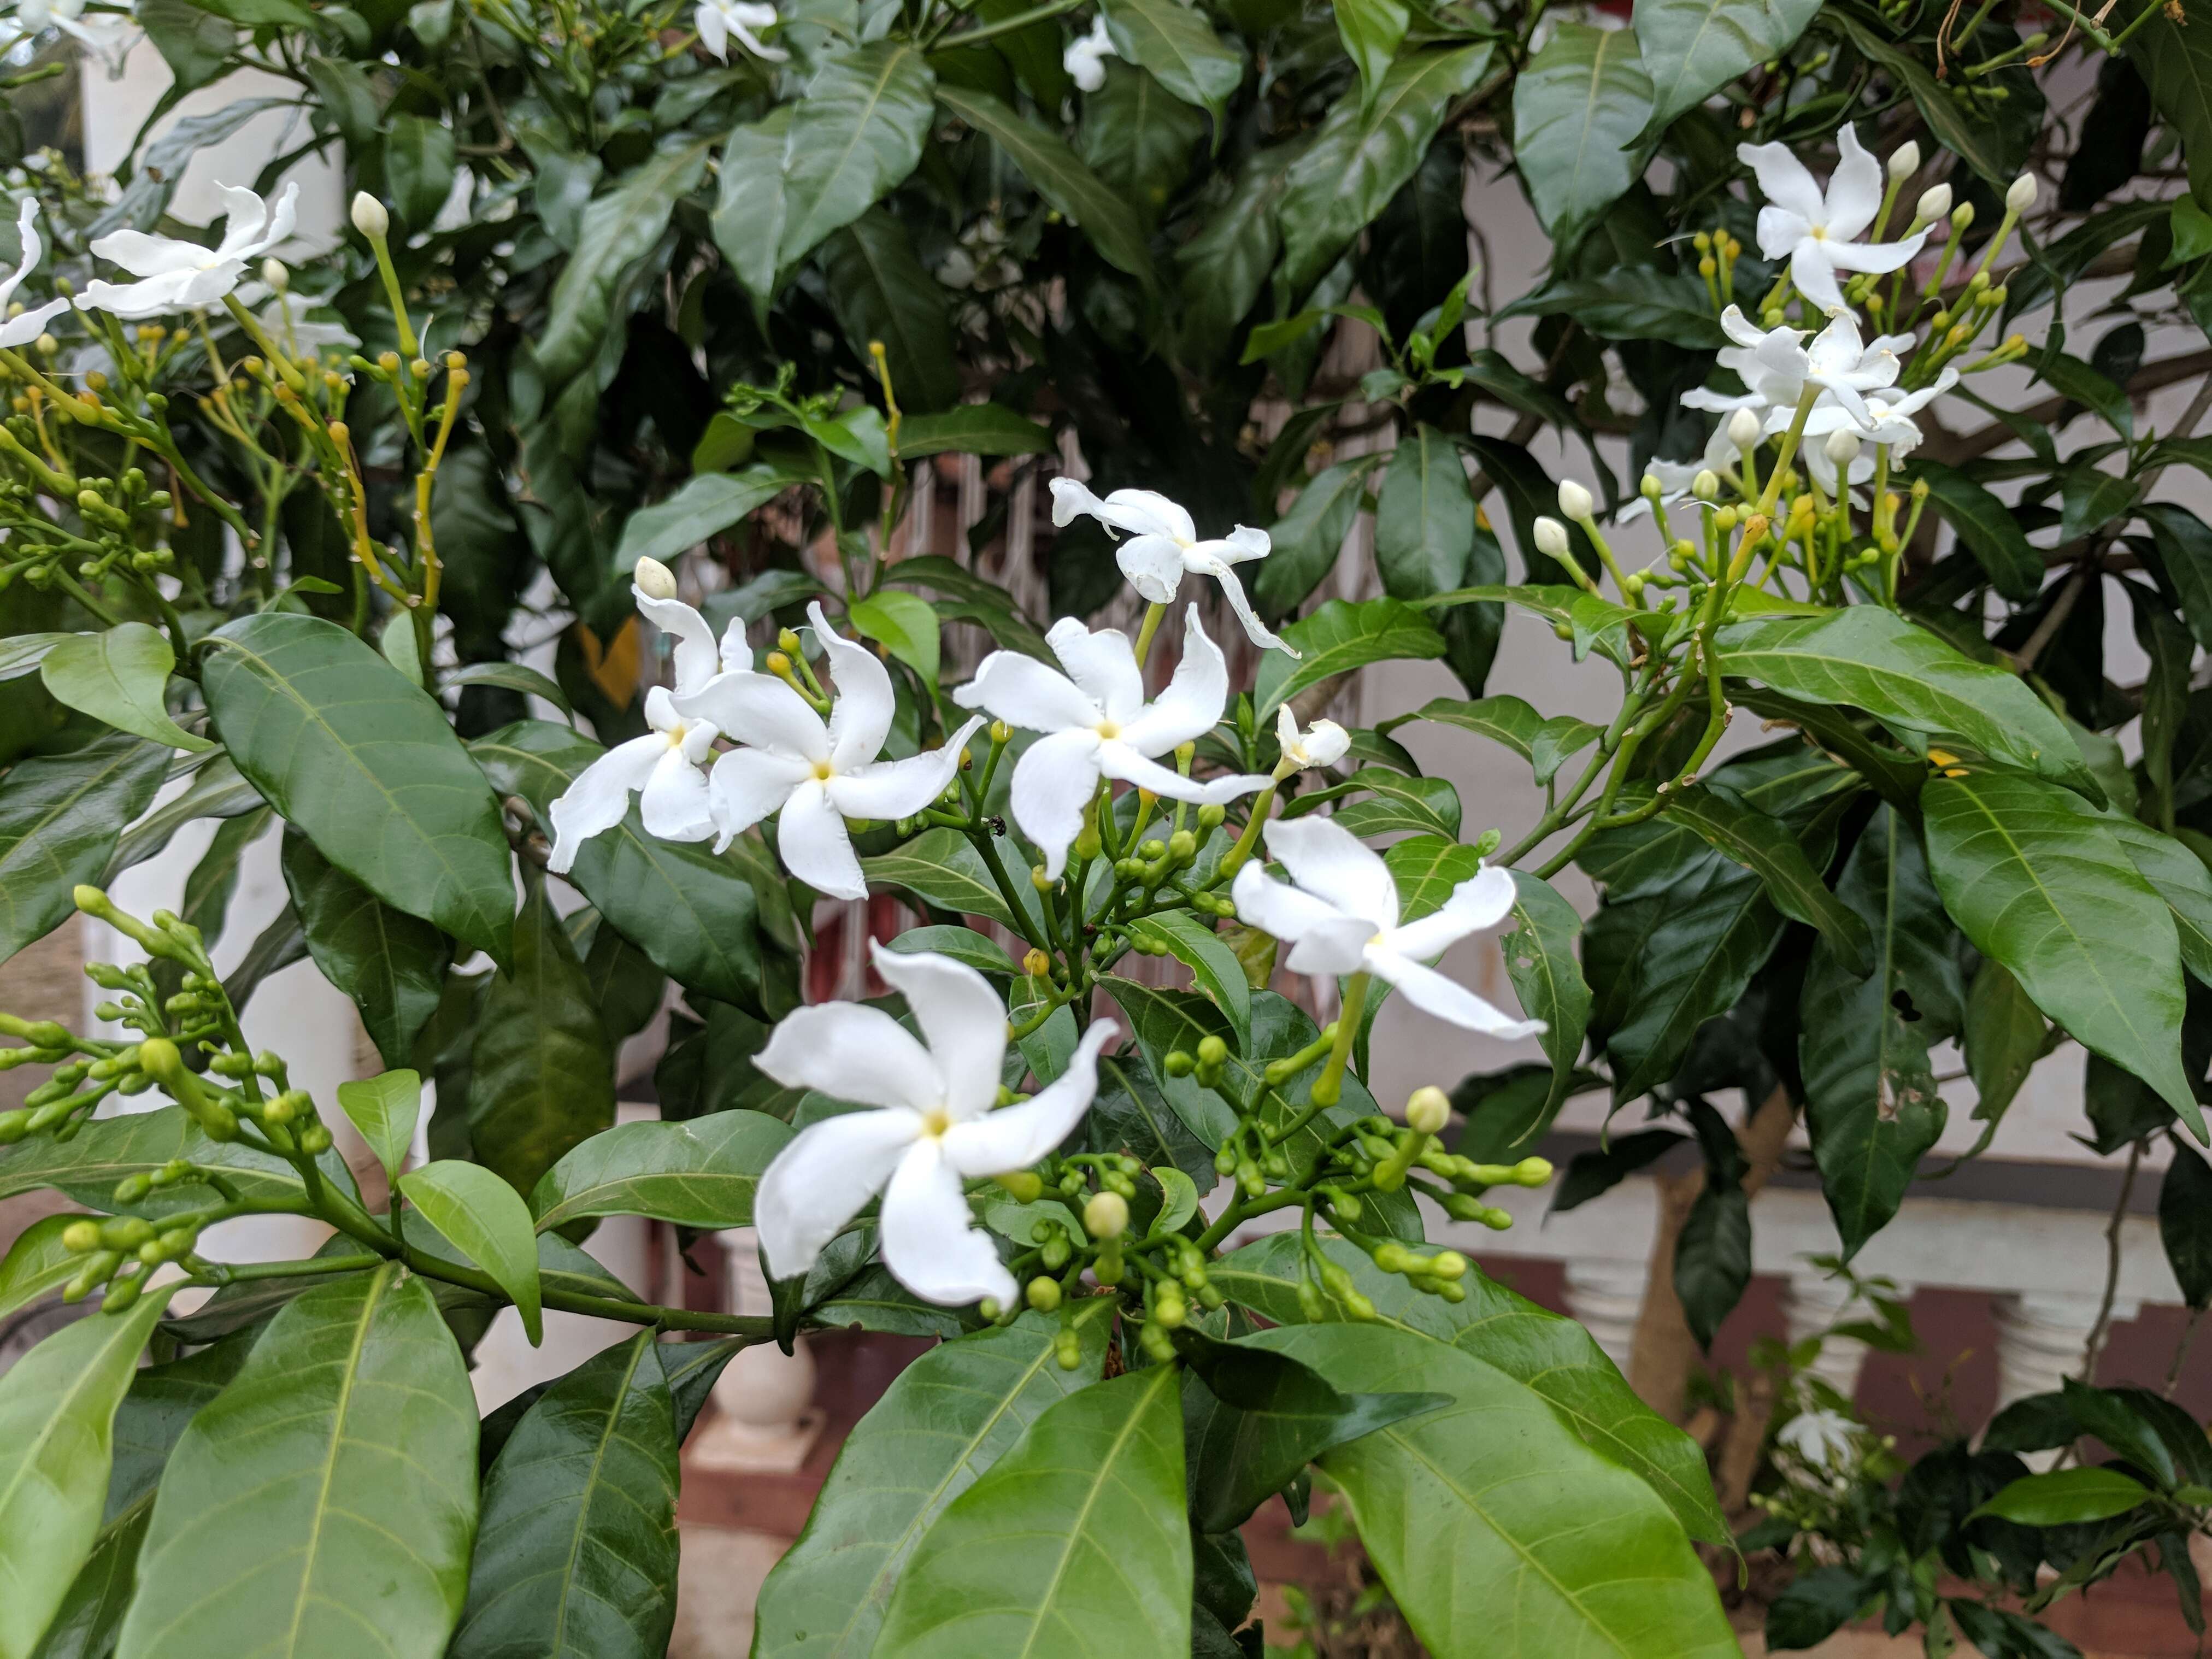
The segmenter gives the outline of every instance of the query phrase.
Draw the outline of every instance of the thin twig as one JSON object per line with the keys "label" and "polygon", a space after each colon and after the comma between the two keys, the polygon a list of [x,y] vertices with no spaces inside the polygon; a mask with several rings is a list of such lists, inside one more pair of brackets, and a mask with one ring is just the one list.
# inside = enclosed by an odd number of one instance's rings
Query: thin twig
{"label": "thin twig", "polygon": [[2165,1396],[2170,1399],[2177,1389],[2186,1357],[2204,1311],[2203,1308],[2192,1308],[2176,1345],[2163,1390]]}
{"label": "thin twig", "polygon": [[2146,1143],[2140,1139],[2131,1145],[2121,1188],[2106,1231],[2108,1260],[2106,1275],[2099,1311],[2084,1346],[2083,1382],[2094,1385],[2100,1356],[2112,1322],[2123,1256],[2123,1228]]}

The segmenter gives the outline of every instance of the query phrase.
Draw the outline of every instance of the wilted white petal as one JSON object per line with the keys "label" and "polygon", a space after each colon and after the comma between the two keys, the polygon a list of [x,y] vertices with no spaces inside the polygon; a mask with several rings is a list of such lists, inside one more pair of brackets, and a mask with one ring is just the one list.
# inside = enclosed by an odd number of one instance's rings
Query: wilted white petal
{"label": "wilted white petal", "polygon": [[821,1121],[803,1130],[781,1150],[763,1175],[755,1200],[754,1217],[770,1274],[779,1279],[796,1276],[811,1267],[823,1246],[886,1185],[902,1158],[921,1133],[921,1115],[906,1109],[843,1114]]}
{"label": "wilted white petal", "polygon": [[[1006,1010],[1000,996],[977,970],[946,957],[930,952],[901,953],[871,941],[871,954],[878,973],[905,999],[945,1082],[944,1109],[956,1124],[987,1113],[996,1102],[1008,1037]],[[963,1168],[963,1173],[988,1176],[1024,1166],[1033,1157],[991,1170]]]}
{"label": "wilted white petal", "polygon": [[1100,1020],[1085,1030],[1066,1073],[1028,1101],[955,1123],[943,1136],[944,1156],[959,1175],[971,1179],[1008,1173],[1030,1166],[1062,1142],[1089,1109],[1097,1091],[1097,1055],[1120,1034],[1113,1022]]}
{"label": "wilted white petal", "polygon": [[1139,593],[1150,603],[1164,604],[1171,600],[1186,570],[1182,545],[1164,536],[1147,535],[1133,538],[1121,543],[1115,550],[1118,567]]}
{"label": "wilted white petal", "polygon": [[921,1113],[940,1109],[945,1091],[942,1074],[925,1047],[886,1012],[853,1003],[832,1002],[800,1008],[780,1021],[755,1063],[757,1068],[787,1087],[817,1090],[835,1098],[866,1105],[908,1108]]}
{"label": "wilted white petal", "polygon": [[879,1246],[884,1265],[906,1288],[927,1300],[944,1305],[957,1305],[990,1297],[1011,1307],[1018,1287],[1000,1258],[991,1237],[974,1225],[959,1175],[947,1163],[937,1139],[929,1138],[915,1142],[902,1158],[886,1188],[880,1214]]}

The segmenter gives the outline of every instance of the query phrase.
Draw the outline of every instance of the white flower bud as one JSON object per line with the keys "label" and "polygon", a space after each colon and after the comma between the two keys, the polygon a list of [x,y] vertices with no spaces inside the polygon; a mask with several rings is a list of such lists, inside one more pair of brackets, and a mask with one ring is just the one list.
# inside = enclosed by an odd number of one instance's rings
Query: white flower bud
{"label": "white flower bud", "polygon": [[1450,1113],[1449,1097],[1439,1088],[1431,1085],[1419,1089],[1412,1095],[1407,1106],[1407,1121],[1409,1127],[1424,1134],[1435,1135],[1447,1126]]}
{"label": "white flower bud", "polygon": [[1843,428],[1833,432],[1827,438],[1825,447],[1827,458],[1839,468],[1847,468],[1858,458],[1862,446],[1861,435],[1853,428]]}
{"label": "white flower bud", "polygon": [[1921,161],[1921,152],[1917,141],[1909,141],[1891,155],[1887,163],[1887,175],[1892,181],[1900,183],[1917,171]]}
{"label": "white flower bud", "polygon": [[1758,414],[1749,408],[1741,408],[1732,414],[1728,423],[1727,435],[1740,453],[1749,453],[1759,441],[1763,425]]}
{"label": "white flower bud", "polygon": [[1695,475],[1692,483],[1692,493],[1698,501],[1711,502],[1717,499],[1720,490],[1720,482],[1716,473],[1710,469],[1704,469]]}
{"label": "white flower bud", "polygon": [[388,211],[382,204],[363,190],[356,192],[350,207],[351,222],[359,233],[371,240],[382,240],[388,234],[390,222]]}
{"label": "white flower bud", "polygon": [[1567,520],[1580,522],[1591,517],[1594,507],[1593,497],[1587,488],[1576,480],[1562,480],[1559,487],[1558,498],[1561,512]]}
{"label": "white flower bud", "polygon": [[1569,541],[1565,526],[1557,520],[1546,516],[1540,516],[1534,522],[1534,539],[1538,550],[1550,557],[1558,558],[1566,556],[1569,550]]}
{"label": "white flower bud", "polygon": [[1085,1205],[1081,1220],[1086,1231],[1093,1239],[1109,1240],[1121,1237],[1127,1230],[1130,1219],[1127,1203],[1118,1193],[1104,1190],[1093,1195]]}
{"label": "white flower bud", "polygon": [[260,269],[261,280],[273,291],[280,295],[286,293],[289,289],[289,270],[283,262],[272,257],[264,260]]}
{"label": "white flower bud", "polygon": [[1656,474],[1647,471],[1642,477],[1639,485],[1639,494],[1649,501],[1656,502],[1665,492],[1662,482]]}
{"label": "white flower bud", "polygon": [[1943,219],[1951,210],[1953,198],[1951,188],[1948,184],[1937,184],[1922,194],[1916,209],[1915,220],[1916,223],[1927,224]]}
{"label": "white flower bud", "polygon": [[639,560],[634,573],[634,581],[640,592],[651,599],[663,600],[675,599],[678,592],[677,580],[672,571],[659,560],[644,556]]}
{"label": "white flower bud", "polygon": [[2033,174],[2024,173],[2018,177],[2008,189],[2005,199],[2007,210],[2016,216],[2024,213],[2034,205],[2039,195],[2039,183]]}

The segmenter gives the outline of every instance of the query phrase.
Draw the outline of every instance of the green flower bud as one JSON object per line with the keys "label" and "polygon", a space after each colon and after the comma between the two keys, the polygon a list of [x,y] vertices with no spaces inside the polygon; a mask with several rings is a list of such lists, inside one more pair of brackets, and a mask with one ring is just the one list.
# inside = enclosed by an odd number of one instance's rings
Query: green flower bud
{"label": "green flower bud", "polygon": [[139,1201],[152,1189],[154,1183],[152,1175],[141,1172],[125,1177],[118,1182],[112,1194],[112,1200],[118,1206],[127,1206]]}
{"label": "green flower bud", "polygon": [[107,1249],[119,1252],[134,1250],[155,1237],[155,1227],[142,1218],[125,1217],[108,1220],[99,1227],[99,1243]]}
{"label": "green flower bud", "polygon": [[1025,1203],[1034,1201],[1042,1195],[1043,1186],[1042,1177],[1031,1170],[1020,1170],[996,1177],[997,1182],[1018,1202]]}
{"label": "green flower bud", "polygon": [[64,1303],[72,1304],[83,1300],[94,1288],[106,1282],[121,1264],[121,1255],[112,1251],[100,1251],[88,1257],[83,1266],[64,1287],[62,1294]]}
{"label": "green flower bud", "polygon": [[1170,1050],[1163,1058],[1163,1068],[1170,1078],[1182,1078],[1189,1076],[1194,1069],[1196,1062],[1192,1055],[1185,1050]]}
{"label": "green flower bud", "polygon": [[142,1273],[131,1277],[119,1279],[112,1284],[103,1299],[103,1311],[109,1314],[120,1314],[132,1305],[143,1291],[145,1285],[145,1275]]}
{"label": "green flower bud", "polygon": [[29,1132],[31,1114],[27,1110],[15,1109],[0,1113],[0,1146],[11,1145],[21,1139]]}
{"label": "green flower bud", "polygon": [[88,1220],[70,1223],[62,1233],[62,1242],[65,1249],[75,1254],[86,1255],[101,1248],[101,1229],[99,1223]]}
{"label": "green flower bud", "polygon": [[987,1297],[981,1300],[978,1305],[978,1311],[986,1321],[995,1322],[1002,1310],[997,1298]]}
{"label": "green flower bud", "polygon": [[1082,1364],[1081,1341],[1073,1328],[1062,1328],[1054,1336],[1054,1352],[1056,1362],[1063,1370],[1073,1371]]}
{"label": "green flower bud", "polygon": [[1199,1065],[1217,1068],[1225,1063],[1229,1052],[1225,1041],[1218,1035],[1210,1034],[1199,1041],[1196,1052]]}
{"label": "green flower bud", "polygon": [[1040,1312],[1048,1313],[1058,1310],[1062,1301],[1061,1286],[1055,1279],[1041,1275],[1031,1279],[1026,1287],[1025,1295],[1029,1306]]}
{"label": "green flower bud", "polygon": [[1226,807],[1218,804],[1209,804],[1200,807],[1197,815],[1197,822],[1202,830],[1209,830],[1217,828],[1225,821]]}
{"label": "green flower bud", "polygon": [[1127,1230],[1130,1218],[1127,1199],[1118,1193],[1108,1191],[1094,1194],[1085,1205],[1081,1220],[1086,1231],[1092,1238],[1109,1241],[1119,1238]]}
{"label": "green flower bud", "polygon": [[325,1126],[318,1122],[308,1126],[301,1131],[298,1138],[298,1143],[301,1152],[310,1156],[318,1156],[329,1149],[331,1144],[331,1131]]}
{"label": "green flower bud", "polygon": [[1177,830],[1170,836],[1168,845],[1168,852],[1179,862],[1187,862],[1194,858],[1197,846],[1197,838],[1189,830]]}

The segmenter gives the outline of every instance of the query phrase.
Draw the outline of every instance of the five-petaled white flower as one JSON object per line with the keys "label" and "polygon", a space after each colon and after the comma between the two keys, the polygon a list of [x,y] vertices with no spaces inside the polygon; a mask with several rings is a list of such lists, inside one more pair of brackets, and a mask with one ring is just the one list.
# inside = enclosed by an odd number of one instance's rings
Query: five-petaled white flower
{"label": "five-petaled white flower", "polygon": [[1367,972],[1392,983],[1419,1009],[1464,1028],[1510,1040],[1547,1030],[1542,1020],[1516,1020],[1425,963],[1459,939],[1501,921],[1515,903],[1516,884],[1510,871],[1490,867],[1457,885],[1437,912],[1401,926],[1397,889],[1383,859],[1329,818],[1305,817],[1271,821],[1263,832],[1270,854],[1281,861],[1297,885],[1278,883],[1254,862],[1239,870],[1231,891],[1242,921],[1293,945],[1285,964],[1293,971],[1320,976]]}
{"label": "five-petaled white flower", "polygon": [[1798,1455],[1807,1463],[1823,1471],[1837,1468],[1853,1453],[1861,1431],[1861,1425],[1843,1413],[1823,1407],[1802,1410],[1778,1431],[1777,1439]]}
{"label": "five-petaled white flower", "polygon": [[788,60],[788,52],[764,44],[755,32],[775,26],[781,20],[774,5],[750,0],[702,0],[695,16],[695,26],[702,45],[720,61],[728,62],[728,42],[733,36],[748,52],[765,60],[779,63]]}
{"label": "five-petaled white flower", "polygon": [[11,319],[5,314],[16,289],[35,267],[42,255],[43,245],[34,226],[39,206],[35,199],[26,196],[19,211],[18,228],[22,255],[16,270],[0,279],[0,349],[20,346],[36,340],[50,318],[70,308],[70,301],[64,297],[27,310]]}
{"label": "five-petaled white flower", "polygon": [[143,279],[126,285],[92,280],[77,302],[83,308],[106,311],[123,319],[140,319],[213,306],[234,290],[251,263],[289,237],[295,227],[298,184],[288,184],[272,208],[252,191],[240,186],[219,185],[226,202],[226,231],[216,248],[135,230],[120,230],[91,242],[90,252]]}
{"label": "five-petaled white flower", "polygon": [[1333,765],[1347,752],[1350,744],[1349,733],[1337,723],[1325,719],[1317,720],[1301,735],[1291,707],[1285,703],[1278,712],[1277,734],[1283,763],[1291,770],[1321,769]]}
{"label": "five-petaled white flower", "polygon": [[1044,734],[1020,757],[1010,786],[1015,821],[1045,855],[1047,876],[1057,878],[1102,776],[1137,784],[1158,795],[1197,804],[1222,804],[1267,786],[1267,777],[1240,774],[1199,783],[1151,759],[1203,735],[1218,722],[1228,694],[1228,672],[1221,652],[1204,632],[1194,605],[1188,607],[1184,652],[1167,688],[1150,703],[1129,639],[1115,629],[1091,632],[1078,619],[1061,618],[1046,636],[1065,673],[1017,652],[1000,650],[984,659],[973,680],[953,693],[961,707],[981,708],[1013,725]]}
{"label": "five-petaled white flower", "polygon": [[[1865,398],[1867,420],[1856,421],[1844,410],[1823,401],[1807,420],[1805,455],[1814,478],[1832,497],[1838,493],[1840,473],[1834,458],[1819,439],[1850,432],[1869,445],[1887,447],[1893,467],[1911,453],[1923,441],[1922,430],[1912,416],[1957,383],[1960,371],[1947,366],[1932,385],[1909,393],[1869,392]],[[1872,454],[1857,454],[1848,465],[1848,480],[1853,485],[1869,481],[1877,468]]]}
{"label": "five-petaled white flower", "polygon": [[1744,407],[1764,412],[1769,434],[1787,428],[1808,386],[1863,422],[1868,418],[1863,392],[1893,385],[1901,369],[1896,354],[1899,337],[1881,336],[1869,344],[1863,343],[1856,319],[1847,312],[1838,312],[1808,345],[1802,331],[1784,325],[1762,331],[1732,304],[1721,315],[1722,328],[1736,344],[1717,354],[1721,366],[1737,372],[1748,391],[1735,397],[1698,387],[1682,395],[1684,406],[1731,413]]}
{"label": "five-petaled white flower", "polygon": [[[639,609],[657,628],[674,639],[675,691],[656,685],[647,692],[644,710],[651,731],[614,747],[592,763],[550,807],[555,838],[548,868],[561,874],[569,871],[585,842],[619,824],[626,815],[631,793],[639,793],[645,829],[659,838],[684,842],[705,841],[715,833],[704,764],[720,732],[710,722],[684,716],[677,708],[677,698],[715,679],[750,674],[750,653],[744,640],[742,622],[732,622],[719,655],[711,628],[697,610],[673,597],[674,580],[657,561],[641,561],[633,594]],[[665,593],[648,592],[646,583],[666,588]]]}
{"label": "five-petaled white flower", "polygon": [[1011,1307],[1018,1288],[989,1237],[974,1225],[963,1182],[1024,1170],[1060,1144],[1092,1102],[1098,1052],[1119,1033],[1110,1021],[1090,1026],[1061,1076],[1026,1102],[994,1110],[1009,1035],[1004,1004],[979,972],[935,953],[902,954],[871,944],[877,972],[904,997],[925,1040],[921,1041],[882,1010],[845,1002],[803,1007],[780,1023],[755,1064],[777,1082],[877,1109],[826,1118],[800,1132],[771,1163],[762,1180],[754,1212],[770,1273],[779,1279],[805,1273],[824,1247],[878,1192],[882,1194],[878,1243],[883,1263],[910,1291],[932,1302],[952,1306],[988,1297]]}
{"label": "five-petaled white flower", "polygon": [[1300,653],[1265,627],[1256,616],[1231,566],[1237,562],[1263,558],[1272,550],[1268,532],[1239,525],[1225,538],[1200,541],[1191,516],[1182,507],[1154,491],[1118,489],[1103,500],[1076,480],[1057,477],[1051,481],[1054,526],[1065,526],[1079,515],[1091,515],[1109,529],[1128,533],[1116,550],[1118,567],[1144,599],[1155,605],[1171,602],[1185,574],[1195,574],[1218,581],[1250,639],[1263,648],[1280,649],[1295,658]]}
{"label": "five-petaled white flower", "polygon": [[1803,164],[1781,143],[1739,146],[1738,157],[1752,167],[1768,203],[1758,215],[1757,234],[1762,253],[1770,260],[1788,257],[1794,284],[1820,310],[1831,313],[1844,305],[1836,270],[1886,273],[1899,270],[1921,252],[1925,230],[1896,243],[1863,244],[1856,240],[1874,222],[1883,193],[1883,168],[1860,144],[1851,126],[1844,125],[1838,133],[1840,159],[1825,194]]}
{"label": "five-petaled white flower", "polygon": [[1103,13],[1094,17],[1091,31],[1070,42],[1063,52],[1063,67],[1079,89],[1086,93],[1097,92],[1105,82],[1104,58],[1119,56],[1108,32],[1106,21]]}
{"label": "five-petaled white flower", "polygon": [[787,870],[821,892],[845,899],[864,898],[867,890],[845,819],[896,819],[918,812],[942,793],[957,771],[963,746],[982,719],[970,720],[939,749],[893,762],[878,759],[895,717],[895,694],[887,669],[867,648],[842,637],[827,623],[818,601],[808,608],[813,631],[829,655],[837,693],[827,724],[795,690],[775,676],[748,672],[720,675],[678,694],[672,703],[678,714],[699,720],[745,745],[721,756],[712,772],[708,802],[720,850],[737,836],[780,810],[777,848]]}

